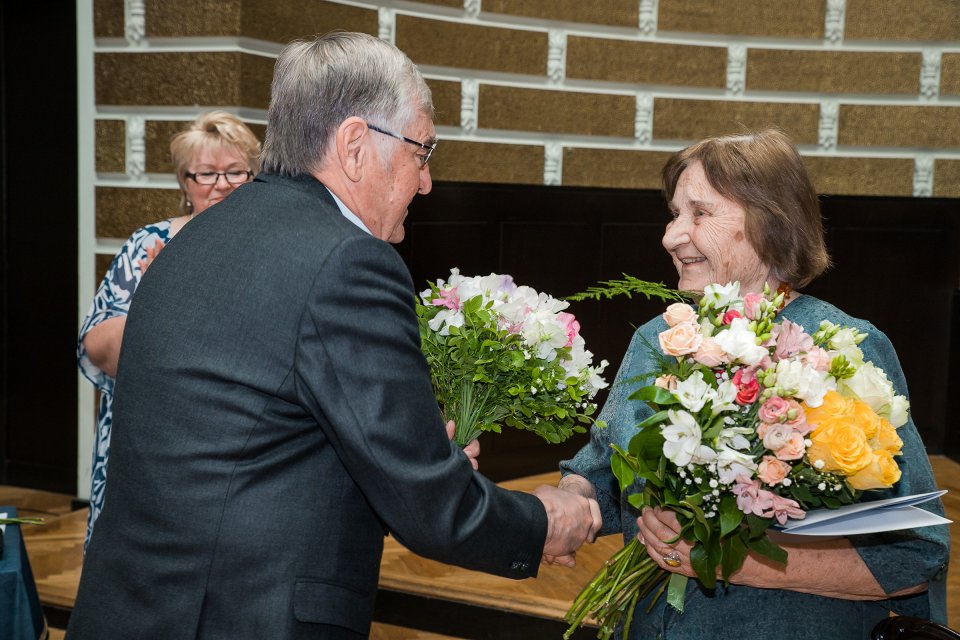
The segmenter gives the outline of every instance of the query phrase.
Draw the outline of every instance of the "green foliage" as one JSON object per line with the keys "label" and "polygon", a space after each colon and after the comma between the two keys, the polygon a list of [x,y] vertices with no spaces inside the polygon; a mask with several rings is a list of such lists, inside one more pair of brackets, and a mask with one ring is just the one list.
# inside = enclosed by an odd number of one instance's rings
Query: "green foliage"
{"label": "green foliage", "polygon": [[598,286],[589,287],[587,291],[567,296],[565,300],[576,301],[609,299],[617,296],[624,295],[631,299],[635,295],[641,295],[649,299],[655,297],[665,301],[681,302],[695,299],[697,294],[668,288],[662,283],[654,283],[638,279],[623,273],[623,279],[618,280],[600,281]]}

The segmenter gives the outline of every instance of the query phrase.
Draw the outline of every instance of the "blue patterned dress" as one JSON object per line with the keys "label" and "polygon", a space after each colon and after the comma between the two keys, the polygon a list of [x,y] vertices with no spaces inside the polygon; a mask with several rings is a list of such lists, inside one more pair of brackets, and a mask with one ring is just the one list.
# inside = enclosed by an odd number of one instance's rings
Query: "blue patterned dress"
{"label": "blue patterned dress", "polygon": [[139,261],[147,258],[147,248],[152,249],[157,241],[164,245],[172,238],[170,219],[141,227],[130,236],[112,262],[98,289],[80,330],[77,349],[78,366],[83,374],[100,392],[97,426],[97,435],[93,453],[92,477],[89,514],[85,546],[89,541],[95,521],[103,506],[112,423],[112,396],[115,380],[91,362],[83,343],[84,338],[90,330],[106,320],[127,315],[133,295],[142,277]]}

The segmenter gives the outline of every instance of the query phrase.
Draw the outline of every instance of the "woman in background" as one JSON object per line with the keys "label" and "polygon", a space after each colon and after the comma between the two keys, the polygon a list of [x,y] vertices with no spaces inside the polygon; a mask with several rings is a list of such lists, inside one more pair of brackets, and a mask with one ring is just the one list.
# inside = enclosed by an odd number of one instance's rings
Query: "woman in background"
{"label": "woman in background", "polygon": [[95,522],[103,506],[112,421],[112,396],[126,316],[135,290],[150,264],[164,246],[192,219],[227,196],[238,187],[252,179],[259,166],[260,143],[246,125],[234,116],[223,111],[213,111],[200,116],[184,131],[175,136],[170,144],[171,155],[181,192],[180,215],[147,225],[137,230],[128,238],[111,264],[98,289],[80,330],[77,352],[79,369],[100,392],[96,440],[95,444],[86,542],[88,542]]}

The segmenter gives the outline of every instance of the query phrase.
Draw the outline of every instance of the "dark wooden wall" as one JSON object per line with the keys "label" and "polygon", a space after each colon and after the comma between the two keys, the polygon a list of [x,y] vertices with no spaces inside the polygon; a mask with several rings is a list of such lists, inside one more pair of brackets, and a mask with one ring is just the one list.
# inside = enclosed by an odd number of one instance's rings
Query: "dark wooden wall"
{"label": "dark wooden wall", "polygon": [[[677,274],[659,242],[668,216],[659,191],[441,183],[428,196],[414,199],[407,222],[407,238],[398,248],[409,266],[418,290],[429,280],[447,277],[450,267],[459,267],[462,274],[510,273],[517,281],[561,298],[601,281],[626,274],[675,286]],[[805,290],[833,303],[854,316],[869,319],[893,340],[909,383],[915,420],[931,453],[945,453],[949,435],[953,455],[959,454],[948,409],[951,337],[955,317],[954,298],[958,281],[960,201],[950,199],[823,197],[822,202],[834,267]],[[574,303],[570,309],[579,319],[588,348],[599,358],[609,359],[608,380],[613,379],[634,328],[663,310],[662,302],[623,299]],[[482,437],[482,469],[495,480],[555,469],[558,460],[568,457],[583,444],[584,435],[552,447],[529,433],[514,432]]]}

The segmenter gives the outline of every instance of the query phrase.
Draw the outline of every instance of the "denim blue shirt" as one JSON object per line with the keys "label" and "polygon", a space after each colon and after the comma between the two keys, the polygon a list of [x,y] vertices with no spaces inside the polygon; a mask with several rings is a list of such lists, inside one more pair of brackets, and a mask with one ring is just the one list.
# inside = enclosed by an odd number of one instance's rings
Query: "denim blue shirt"
{"label": "denim blue shirt", "polygon": [[[630,639],[701,640],[736,638],[740,640],[808,638],[847,640],[869,637],[871,628],[892,611],[946,623],[946,569],[949,558],[949,533],[946,525],[878,534],[853,536],[849,539],[881,586],[889,593],[925,582],[930,585],[927,593],[879,601],[855,601],[806,594],[793,591],[731,585],[708,591],[693,579],[688,584],[684,614],[676,613],[662,596],[648,614],[649,600],[638,603],[631,628]],[[643,402],[627,400],[635,389],[653,380],[625,383],[657,369],[644,341],[657,345],[657,335],[668,327],[660,315],[636,330],[599,418],[607,422],[606,429],[593,428],[590,440],[571,460],[561,462],[562,474],[577,473],[594,484],[603,517],[602,535],[622,532],[626,542],[636,536],[638,513],[621,493],[609,466],[611,442],[625,448],[636,431],[635,426],[652,413]],[[860,345],[866,359],[885,371],[898,394],[907,395],[907,385],[896,354],[888,338],[870,323],[850,316],[825,302],[804,294],[785,307],[781,315],[812,333],[823,319],[870,334]],[[864,499],[876,499],[932,491],[936,486],[925,449],[912,419],[896,430],[903,441],[903,456],[897,459],[902,472],[901,480],[890,490],[866,493]],[[944,516],[942,503],[938,499],[919,506]],[[837,574],[835,590],[843,591],[843,575]]]}

